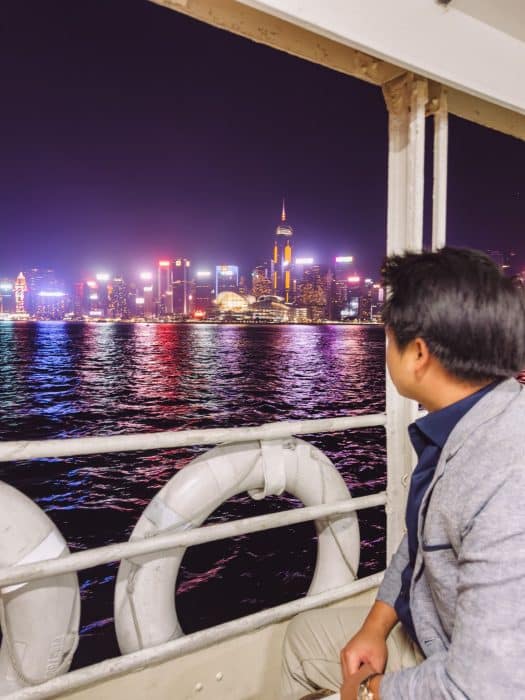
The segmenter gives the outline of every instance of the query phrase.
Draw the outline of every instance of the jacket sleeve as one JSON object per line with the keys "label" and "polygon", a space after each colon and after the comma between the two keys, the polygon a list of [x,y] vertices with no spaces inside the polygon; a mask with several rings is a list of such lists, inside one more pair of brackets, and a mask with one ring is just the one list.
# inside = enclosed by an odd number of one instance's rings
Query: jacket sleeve
{"label": "jacket sleeve", "polygon": [[399,595],[401,588],[401,575],[409,562],[408,543],[408,537],[405,535],[385,572],[384,578],[377,595],[377,599],[386,603],[393,607]]}
{"label": "jacket sleeve", "polygon": [[492,698],[525,698],[525,665],[522,658],[525,645],[525,510],[521,501],[525,490],[525,464],[505,469],[505,478],[472,518],[463,525],[462,541],[458,557],[458,577],[449,584],[457,587],[458,595],[453,633],[449,649],[431,656],[417,667],[393,673],[387,673],[382,681],[380,690],[381,700],[420,700],[428,698],[435,700],[458,700]]}

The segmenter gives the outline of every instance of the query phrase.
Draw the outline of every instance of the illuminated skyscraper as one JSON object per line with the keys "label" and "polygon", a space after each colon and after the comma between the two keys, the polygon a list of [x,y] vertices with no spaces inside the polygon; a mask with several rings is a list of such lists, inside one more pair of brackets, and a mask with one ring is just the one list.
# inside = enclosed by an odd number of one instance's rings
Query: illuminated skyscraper
{"label": "illuminated skyscraper", "polygon": [[80,317],[86,312],[85,295],[85,283],[81,281],[74,284],[73,305],[73,312],[75,317]]}
{"label": "illuminated skyscraper", "polygon": [[196,277],[194,287],[194,312],[196,317],[204,319],[212,307],[212,292],[213,278],[210,270],[201,270],[196,272]]}
{"label": "illuminated skyscraper", "polygon": [[33,313],[38,319],[49,319],[58,320],[63,319],[69,304],[69,299],[65,292],[60,290],[53,290],[47,291],[43,290],[38,293],[38,302]]}
{"label": "illuminated skyscraper", "polygon": [[[153,288],[153,281],[152,283],[153,276],[150,271],[140,272],[140,278],[139,291],[137,295],[138,297],[143,299],[142,310],[144,318],[149,318],[153,317],[154,313]],[[139,307],[137,311],[142,311]],[[138,305],[140,308],[140,303]]]}
{"label": "illuminated skyscraper", "polygon": [[191,262],[185,258],[178,258],[172,264],[172,308],[174,313],[186,316],[190,314],[190,281],[189,274]]}
{"label": "illuminated skyscraper", "polygon": [[291,239],[293,235],[293,230],[286,219],[285,203],[283,199],[281,221],[276,230],[273,252],[272,265],[272,283],[274,294],[278,295],[284,298],[285,302],[291,301],[292,279],[292,250]]}
{"label": "illuminated skyscraper", "polygon": [[348,277],[355,274],[354,269],[354,257],[349,255],[344,255],[335,257],[335,280],[347,280]]}
{"label": "illuminated skyscraper", "polygon": [[314,264],[314,258],[310,257],[298,257],[294,260],[292,279],[292,286],[293,300],[297,302],[299,295],[299,286],[303,279],[305,271],[310,269]]}
{"label": "illuminated skyscraper", "polygon": [[84,298],[83,305],[84,309],[90,317],[99,318],[103,316],[103,311],[100,304],[100,300],[98,290],[99,286],[97,281],[93,279],[88,279],[83,285],[83,292]]}
{"label": "illuminated skyscraper", "polygon": [[222,292],[227,291],[238,292],[239,276],[239,268],[235,265],[221,265],[216,267],[215,293],[216,297]]}
{"label": "illuminated skyscraper", "polygon": [[308,309],[308,317],[314,321],[319,321],[327,318],[328,311],[327,307],[328,297],[328,289],[331,278],[331,271],[325,266],[317,264],[307,266],[305,265],[303,269],[302,281],[298,283],[297,302]]}
{"label": "illuminated skyscraper", "polygon": [[152,318],[154,315],[153,287],[153,286],[150,284],[143,287],[144,309],[144,318]]}
{"label": "illuminated skyscraper", "polygon": [[122,277],[116,277],[107,285],[108,291],[108,312],[112,318],[125,319],[129,317],[128,294],[128,288]]}
{"label": "illuminated skyscraper", "polygon": [[[348,293],[349,289],[348,278],[355,276],[354,267],[354,258],[350,255],[342,255],[336,257],[334,263],[334,275],[329,288],[328,302],[329,308],[329,317],[333,320],[340,320],[344,309],[347,319],[349,316],[350,312],[347,308],[347,303],[350,298]],[[351,308],[355,310],[353,305]]]}
{"label": "illuminated skyscraper", "polygon": [[20,272],[16,280],[15,285],[15,295],[16,313],[26,313],[25,296],[28,290],[25,277],[23,273],[24,272]]}
{"label": "illuminated skyscraper", "polygon": [[171,315],[173,312],[173,306],[171,270],[171,264],[169,260],[160,260],[158,264],[157,281],[157,292],[158,314],[160,316]]}
{"label": "illuminated skyscraper", "polygon": [[0,313],[7,313],[15,311],[15,293],[14,284],[12,280],[5,278],[0,279]]}
{"label": "illuminated skyscraper", "polygon": [[104,317],[110,315],[109,309],[110,303],[110,299],[109,298],[111,285],[109,273],[100,272],[96,274],[95,278],[98,284],[97,290],[99,306]]}
{"label": "illuminated skyscraper", "polygon": [[50,319],[59,320],[63,318],[70,305],[70,296],[65,292],[64,283],[58,280],[53,269],[33,267],[26,275],[28,291],[25,300],[26,310],[33,316],[39,319]]}
{"label": "illuminated skyscraper", "polygon": [[27,288],[27,295],[25,301],[26,310],[33,315],[44,316],[47,314],[43,312],[42,306],[47,307],[49,299],[53,298],[55,292],[63,292],[63,288],[58,282],[53,269],[35,267],[26,272]]}
{"label": "illuminated skyscraper", "polygon": [[270,278],[268,265],[259,265],[252,271],[252,293],[258,300],[261,296],[272,295],[272,282]]}

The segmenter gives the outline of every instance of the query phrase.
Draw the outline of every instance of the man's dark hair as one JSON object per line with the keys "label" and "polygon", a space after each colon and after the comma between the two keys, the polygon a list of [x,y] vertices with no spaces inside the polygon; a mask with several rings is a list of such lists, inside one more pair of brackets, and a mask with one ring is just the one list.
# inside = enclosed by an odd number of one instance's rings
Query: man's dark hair
{"label": "man's dark hair", "polygon": [[408,253],[386,257],[382,270],[384,284],[391,290],[383,310],[383,322],[393,333],[401,351],[417,336],[425,340],[430,351],[450,373],[460,379],[476,381],[508,377],[516,374],[525,367],[525,290],[518,279],[505,277],[495,263],[486,254],[475,250],[446,247],[436,252]]}

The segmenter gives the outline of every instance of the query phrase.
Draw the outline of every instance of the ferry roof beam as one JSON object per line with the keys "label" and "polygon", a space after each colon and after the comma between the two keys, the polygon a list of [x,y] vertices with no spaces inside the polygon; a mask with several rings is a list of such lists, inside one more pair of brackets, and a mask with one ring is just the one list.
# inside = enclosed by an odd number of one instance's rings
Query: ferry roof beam
{"label": "ferry roof beam", "polygon": [[[480,18],[481,6],[472,2],[470,14],[453,5],[447,8],[432,1],[405,0],[364,3],[360,0],[347,0],[343,4],[328,0],[322,3],[315,0],[299,3],[293,0],[149,0],[204,22],[277,49],[380,86],[409,70],[448,86],[448,112],[476,123],[525,140],[525,85],[520,72],[525,59],[525,41],[507,30],[519,26],[520,0],[509,0],[505,3],[484,3],[489,16]],[[473,48],[465,55],[465,35],[476,38],[480,50]],[[435,38],[438,32],[447,37],[447,52]]]}

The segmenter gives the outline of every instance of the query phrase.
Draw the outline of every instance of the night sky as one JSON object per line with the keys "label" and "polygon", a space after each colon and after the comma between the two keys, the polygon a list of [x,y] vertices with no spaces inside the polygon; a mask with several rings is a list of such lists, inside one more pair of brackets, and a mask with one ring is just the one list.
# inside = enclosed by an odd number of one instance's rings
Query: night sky
{"label": "night sky", "polygon": [[[128,274],[150,267],[159,256],[187,256],[196,264],[237,263],[246,271],[270,256],[274,227],[278,223],[282,196],[286,197],[289,220],[295,230],[295,255],[311,255],[327,263],[335,254],[354,253],[361,273],[375,275],[385,247],[387,118],[380,89],[204,25],[144,0],[45,0],[3,0],[0,12],[0,75],[2,154],[0,161],[0,276],[13,276],[30,266],[50,266],[69,281],[97,270]],[[525,143],[454,118],[450,119],[449,242],[483,248],[515,249],[525,265]],[[430,229],[430,209],[425,228]]]}

